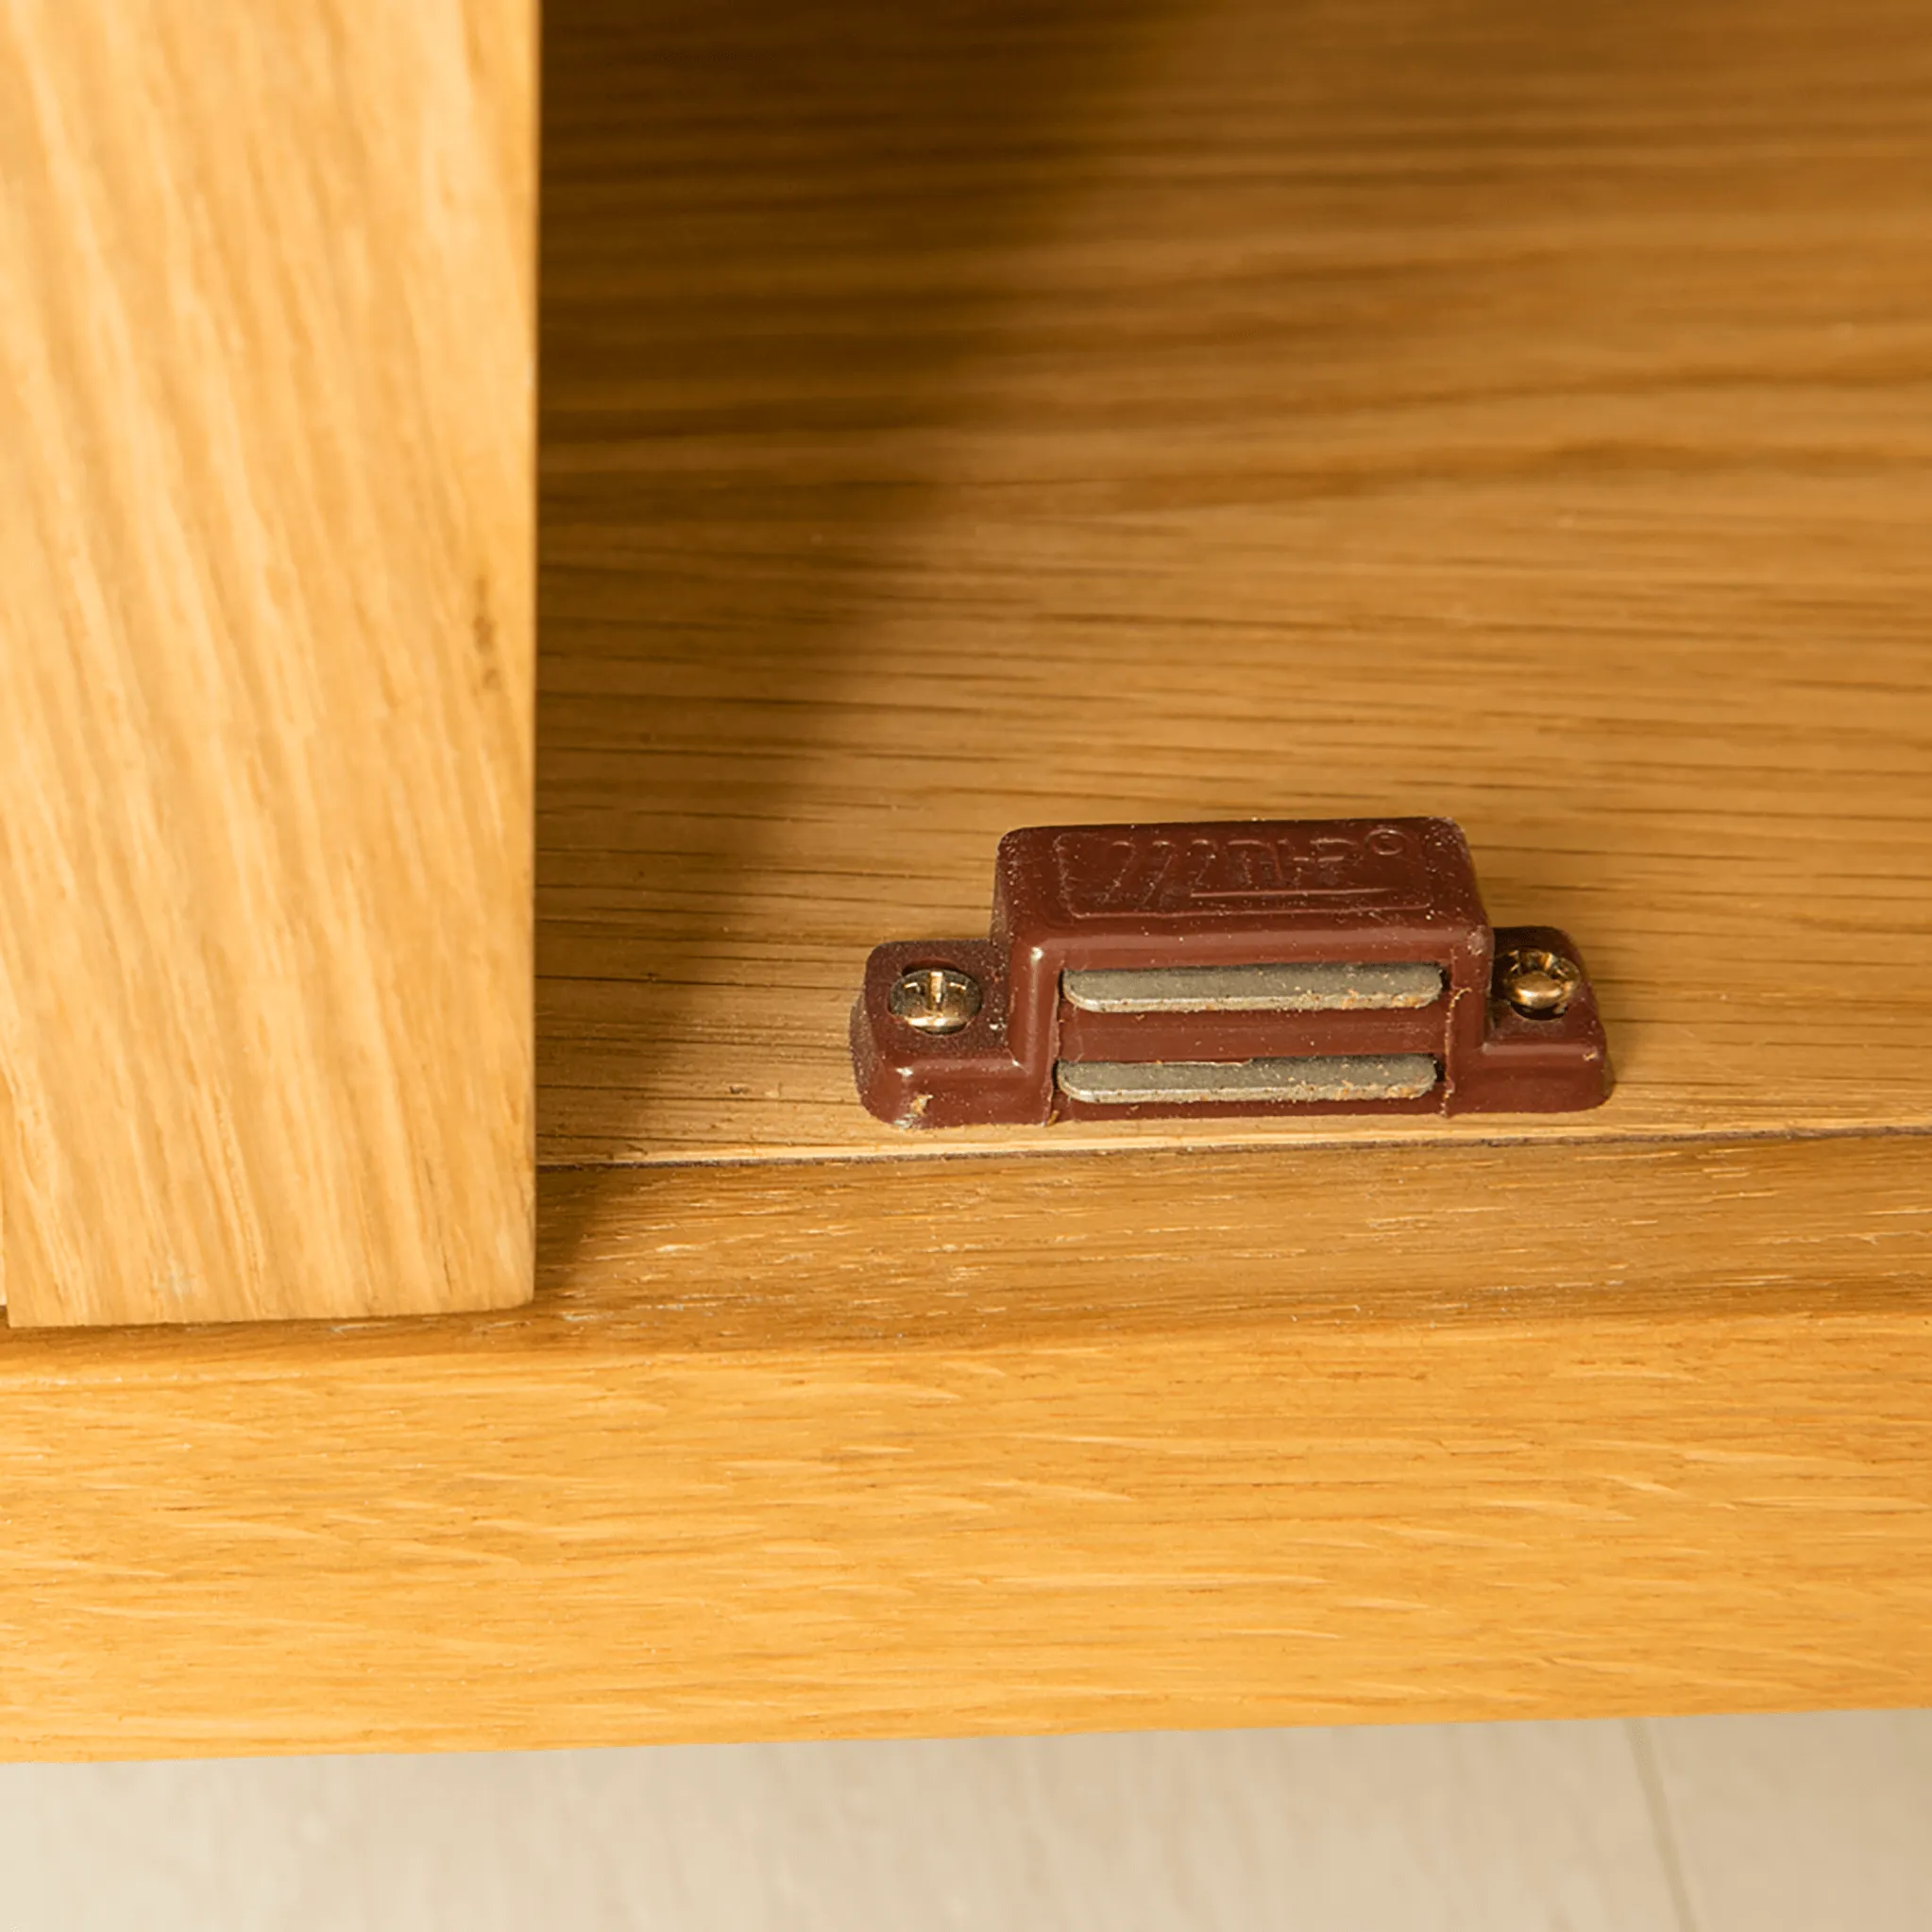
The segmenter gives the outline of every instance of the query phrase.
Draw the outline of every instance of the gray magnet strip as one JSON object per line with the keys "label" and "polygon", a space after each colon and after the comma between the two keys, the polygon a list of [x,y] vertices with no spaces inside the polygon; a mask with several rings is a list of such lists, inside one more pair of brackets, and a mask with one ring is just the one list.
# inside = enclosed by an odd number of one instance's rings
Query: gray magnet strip
{"label": "gray magnet strip", "polygon": [[1066,971],[1061,977],[1063,994],[1074,1007],[1095,1013],[1373,1010],[1417,1008],[1431,1005],[1441,996],[1445,974],[1435,963],[1400,961],[1375,963],[1273,963],[1229,967],[1213,966]]}
{"label": "gray magnet strip", "polygon": [[1390,1101],[1421,1097],[1435,1088],[1440,1073],[1435,1059],[1428,1055],[1352,1055],[1260,1059],[1232,1062],[1131,1062],[1059,1061],[1055,1070],[1059,1091],[1076,1101],[1103,1105]]}

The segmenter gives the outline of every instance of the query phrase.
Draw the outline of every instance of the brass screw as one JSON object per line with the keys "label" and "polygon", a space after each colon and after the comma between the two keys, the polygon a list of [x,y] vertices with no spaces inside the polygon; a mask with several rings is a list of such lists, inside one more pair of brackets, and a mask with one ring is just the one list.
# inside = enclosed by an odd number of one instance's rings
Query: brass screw
{"label": "brass screw", "polygon": [[1542,1019],[1558,1017],[1566,1010],[1585,982],[1580,966],[1567,957],[1543,948],[1528,947],[1509,950],[1497,960],[1497,985],[1502,996],[1516,1011],[1527,1017]]}
{"label": "brass screw", "polygon": [[903,974],[891,987],[889,1003],[890,1012],[907,1025],[924,1033],[948,1034],[963,1029],[980,1010],[983,993],[977,981],[960,970],[940,967],[921,967]]}

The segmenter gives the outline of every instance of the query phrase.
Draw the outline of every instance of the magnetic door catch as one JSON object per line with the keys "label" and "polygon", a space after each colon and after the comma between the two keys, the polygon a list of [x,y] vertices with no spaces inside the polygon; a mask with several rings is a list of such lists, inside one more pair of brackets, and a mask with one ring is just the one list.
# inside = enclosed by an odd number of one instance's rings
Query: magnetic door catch
{"label": "magnetic door catch", "polygon": [[906,1128],[1081,1120],[1365,1113],[1562,1112],[1597,1106],[1612,1080],[1598,1004],[1580,953],[1567,934],[1546,927],[1490,928],[1464,834],[1446,818],[1396,818],[1037,827],[1009,832],[998,849],[989,939],[890,941],[873,952],[851,1024],[858,1094],[874,1115]]}

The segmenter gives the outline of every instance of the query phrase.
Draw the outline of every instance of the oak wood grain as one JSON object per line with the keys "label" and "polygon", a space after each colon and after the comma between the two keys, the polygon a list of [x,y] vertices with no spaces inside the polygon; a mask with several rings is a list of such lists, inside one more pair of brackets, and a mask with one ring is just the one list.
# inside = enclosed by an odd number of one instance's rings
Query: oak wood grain
{"label": "oak wood grain", "polygon": [[[1567,925],[1598,976],[1621,1084],[1603,1112],[1533,1130],[1586,1137],[1932,1126],[1932,716],[1924,619],[1932,574],[1932,36],[1907,0],[1833,10],[1809,0],[1650,0],[1598,15],[1509,0],[1017,6],[918,12],[847,0],[831,13],[565,5],[553,19],[545,325],[545,691],[539,868],[544,1157],[579,1163],[1015,1146],[1023,1133],[898,1134],[854,1104],[844,1022],[869,946],[886,938],[984,934],[994,842],[1011,825],[1062,821],[1443,811],[1467,828],[1496,919]],[[1478,1121],[1053,1127],[1038,1144],[1493,1135]]]}
{"label": "oak wood grain", "polygon": [[[1932,1437],[1927,1280],[1924,578],[1928,45],[1898,0],[1829,17],[1806,0],[1566,14],[1499,0],[1452,15],[1420,6],[994,4],[967,12],[551,0],[548,23],[541,890],[547,1159],[540,1296],[530,1309],[425,1321],[0,1337],[0,1623],[14,1636],[0,1739],[24,1755],[444,1747],[1925,1703],[1932,1694]],[[1283,1148],[890,1138],[847,1092],[842,1009],[874,939],[974,927],[998,831],[1059,816],[1448,809],[1470,828],[1497,916],[1568,923],[1602,978],[1624,1087],[1583,1129]]]}
{"label": "oak wood grain", "polygon": [[7,1317],[16,1326],[484,1308],[526,1299],[532,1273],[531,767],[533,690],[534,21],[529,0],[185,8],[144,0],[8,0],[0,18],[0,1075]]}
{"label": "oak wood grain", "polygon": [[425,1321],[0,1336],[0,1618],[9,1656],[0,1748],[23,1756],[469,1747],[1916,1703],[1932,1698],[1932,1322],[1924,1296],[1932,1191],[1917,1143],[1865,1137],[1800,1144],[1356,1149],[653,1170],[619,1213],[580,1174],[547,1178],[546,1288],[532,1309]]}

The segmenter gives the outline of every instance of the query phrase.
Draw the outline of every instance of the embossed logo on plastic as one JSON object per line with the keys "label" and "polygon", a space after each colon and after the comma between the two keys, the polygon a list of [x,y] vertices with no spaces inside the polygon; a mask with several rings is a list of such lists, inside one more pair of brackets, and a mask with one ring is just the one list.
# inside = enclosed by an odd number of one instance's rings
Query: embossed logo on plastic
{"label": "embossed logo on plastic", "polygon": [[1062,904],[1076,919],[1133,914],[1165,918],[1245,911],[1353,910],[1389,912],[1420,909],[1429,898],[1414,837],[1396,826],[1383,823],[1353,836],[1329,832],[1314,836],[1238,831],[1179,839],[1162,831],[1062,834],[1054,843]]}

